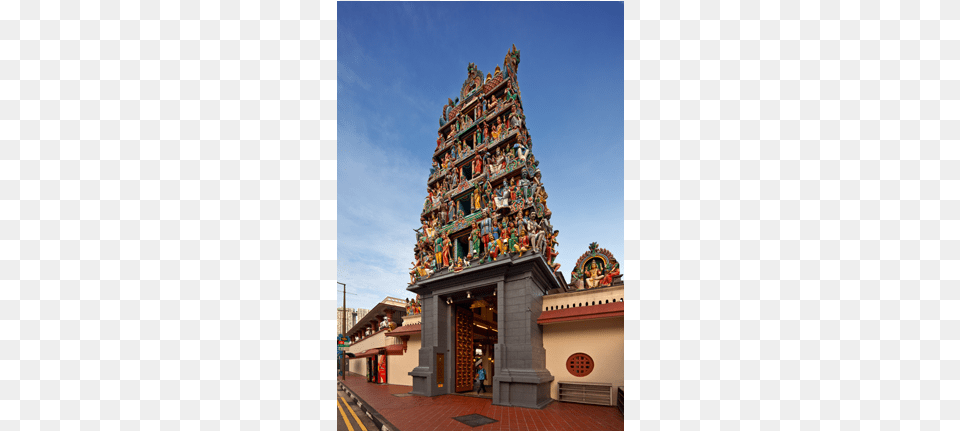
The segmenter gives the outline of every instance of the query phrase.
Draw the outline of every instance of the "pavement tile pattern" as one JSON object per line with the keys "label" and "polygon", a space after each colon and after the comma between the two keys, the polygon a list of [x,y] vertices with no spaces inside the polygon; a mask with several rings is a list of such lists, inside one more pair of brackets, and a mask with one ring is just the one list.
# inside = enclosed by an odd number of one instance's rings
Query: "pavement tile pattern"
{"label": "pavement tile pattern", "polygon": [[[555,402],[540,410],[515,407],[493,406],[491,399],[453,395],[430,397],[414,396],[398,397],[393,394],[404,394],[412,391],[412,386],[398,385],[380,385],[368,383],[364,377],[349,375],[344,383],[352,391],[366,402],[400,431],[448,431],[467,430],[490,431],[552,431],[556,430],[599,431],[615,431],[624,429],[623,417],[615,407]],[[459,422],[453,418],[473,414],[483,415],[497,421],[491,424],[473,427]]]}

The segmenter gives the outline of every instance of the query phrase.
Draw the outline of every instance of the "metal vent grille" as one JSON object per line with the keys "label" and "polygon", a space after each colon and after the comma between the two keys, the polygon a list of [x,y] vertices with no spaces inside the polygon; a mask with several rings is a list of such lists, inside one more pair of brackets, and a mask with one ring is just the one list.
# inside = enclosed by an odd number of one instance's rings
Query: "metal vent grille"
{"label": "metal vent grille", "polygon": [[567,370],[574,376],[579,377],[584,377],[590,374],[594,367],[594,362],[590,356],[584,353],[575,353],[569,357],[566,363]]}

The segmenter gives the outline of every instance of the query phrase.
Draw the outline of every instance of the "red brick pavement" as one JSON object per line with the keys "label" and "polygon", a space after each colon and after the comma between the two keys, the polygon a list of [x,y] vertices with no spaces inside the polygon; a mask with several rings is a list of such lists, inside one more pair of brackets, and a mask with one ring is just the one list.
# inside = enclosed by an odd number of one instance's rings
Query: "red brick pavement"
{"label": "red brick pavement", "polygon": [[[518,407],[493,406],[490,399],[453,395],[444,395],[433,397],[412,396],[398,397],[391,394],[409,393],[413,387],[401,385],[379,385],[366,382],[364,377],[349,375],[345,383],[348,388],[401,431],[445,431],[468,430],[491,431],[547,431],[562,430],[603,431],[624,429],[623,417],[616,408],[555,401],[541,410]],[[499,422],[473,428],[451,418],[475,413],[489,417]]]}

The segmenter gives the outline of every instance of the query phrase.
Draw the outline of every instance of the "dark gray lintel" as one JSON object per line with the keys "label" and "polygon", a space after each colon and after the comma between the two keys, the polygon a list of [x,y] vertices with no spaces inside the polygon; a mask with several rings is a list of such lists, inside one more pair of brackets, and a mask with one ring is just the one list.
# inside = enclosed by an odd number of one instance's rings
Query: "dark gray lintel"
{"label": "dark gray lintel", "polygon": [[[496,261],[482,264],[475,264],[464,270],[456,273],[452,272],[437,276],[433,276],[408,286],[407,290],[423,296],[428,293],[438,293],[444,288],[457,285],[469,288],[481,287],[489,284],[489,279],[498,276],[501,281],[512,275],[517,275],[516,279],[535,277],[541,283],[533,283],[542,287],[543,293],[554,288],[561,287],[560,282],[557,278],[549,269],[543,256],[539,254],[532,254],[521,257],[509,256],[501,258]],[[497,276],[485,274],[488,270]],[[478,279],[477,283],[470,283],[474,279]],[[542,264],[534,264],[538,259]],[[464,283],[464,279],[472,280]]]}

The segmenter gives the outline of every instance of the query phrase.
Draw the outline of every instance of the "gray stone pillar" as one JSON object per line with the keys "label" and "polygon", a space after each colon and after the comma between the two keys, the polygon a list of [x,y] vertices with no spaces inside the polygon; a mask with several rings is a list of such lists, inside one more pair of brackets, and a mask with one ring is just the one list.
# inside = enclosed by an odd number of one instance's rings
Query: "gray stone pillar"
{"label": "gray stone pillar", "polygon": [[[407,373],[413,377],[413,389],[410,393],[426,396],[432,396],[451,393],[453,387],[451,366],[450,362],[453,358],[450,351],[449,333],[453,323],[450,319],[449,306],[437,295],[422,296],[421,325],[421,335],[422,343],[419,352],[419,366]],[[444,361],[442,369],[437,365],[437,354],[442,354]],[[438,372],[444,376],[443,387],[438,387],[437,382]]]}
{"label": "gray stone pillar", "polygon": [[544,289],[531,271],[518,271],[499,284],[497,292],[498,304],[498,342],[495,348],[495,374],[493,388],[493,404],[497,405],[542,408],[551,402],[550,386],[554,378],[546,368],[545,358],[546,354],[543,344],[542,329],[536,322],[542,311],[542,297]]}

